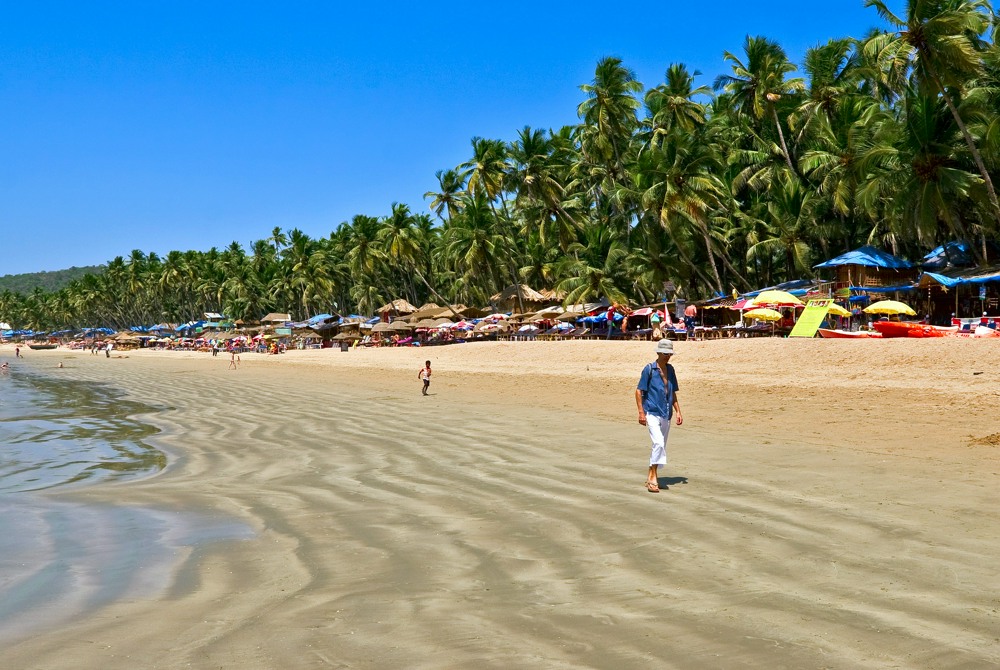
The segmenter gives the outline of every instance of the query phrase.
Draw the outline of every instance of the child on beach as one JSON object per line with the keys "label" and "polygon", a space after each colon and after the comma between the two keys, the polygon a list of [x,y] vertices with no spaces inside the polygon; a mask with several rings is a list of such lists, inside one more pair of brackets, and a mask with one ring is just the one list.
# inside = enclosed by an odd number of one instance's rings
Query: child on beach
{"label": "child on beach", "polygon": [[431,367],[431,363],[429,360],[425,362],[425,367],[421,368],[418,374],[418,379],[421,379],[423,382],[422,395],[427,396],[432,372]]}

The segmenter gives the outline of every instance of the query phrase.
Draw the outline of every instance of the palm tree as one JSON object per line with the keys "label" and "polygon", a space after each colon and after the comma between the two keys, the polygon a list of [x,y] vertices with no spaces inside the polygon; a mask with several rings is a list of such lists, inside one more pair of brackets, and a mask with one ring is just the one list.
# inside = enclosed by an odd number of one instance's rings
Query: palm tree
{"label": "palm tree", "polygon": [[586,229],[584,241],[574,244],[573,255],[565,258],[557,271],[560,276],[564,277],[557,285],[558,290],[567,292],[563,304],[568,305],[598,300],[603,296],[613,303],[627,303],[628,299],[623,286],[627,281],[624,271],[627,249],[609,227],[596,225]]}
{"label": "palm tree", "polygon": [[[940,97],[926,97],[915,90],[905,98],[905,125],[898,128],[895,136],[873,146],[859,157],[861,171],[869,176],[858,192],[859,203],[868,211],[880,212],[880,200],[893,215],[888,218],[889,229],[898,239],[915,241],[932,247],[946,238],[970,240],[969,235],[961,216],[962,206],[984,186],[977,174],[964,169],[958,158],[958,151],[961,146],[960,132]],[[945,228],[944,235],[941,230],[942,222]]]}
{"label": "palm tree", "polygon": [[793,279],[811,272],[810,235],[819,219],[821,202],[814,192],[806,187],[800,180],[787,177],[773,189],[772,197],[767,206],[769,236],[748,248],[748,259],[764,255],[784,254],[785,279]]}
{"label": "palm tree", "polygon": [[788,59],[783,48],[777,43],[766,38],[747,36],[744,43],[745,64],[740,58],[728,51],[724,52],[723,58],[732,64],[733,75],[721,75],[715,79],[714,89],[723,90],[732,95],[735,108],[745,114],[749,114],[759,122],[766,117],[771,118],[777,131],[784,158],[792,174],[798,174],[787,145],[776,105],[785,97],[800,93],[804,86],[802,79],[786,79],[787,74],[798,69]]}
{"label": "palm tree", "polygon": [[[428,281],[426,277],[419,269],[422,251],[418,236],[414,218],[405,204],[393,203],[391,214],[381,220],[381,227],[378,234],[378,238],[381,242],[387,258],[396,264],[406,272],[417,276],[429,291],[444,304],[450,305],[450,301],[444,298]],[[457,318],[462,318],[458,313],[453,312]],[[417,300],[415,294],[412,299]]]}
{"label": "palm tree", "polygon": [[692,99],[696,96],[710,96],[712,91],[706,86],[694,87],[694,77],[701,75],[699,71],[689,72],[684,64],[675,63],[669,66],[665,75],[665,82],[646,92],[645,103],[648,111],[651,134],[649,142],[654,145],[658,145],[661,136],[675,128],[691,133],[706,123],[706,107]]}
{"label": "palm tree", "polygon": [[866,6],[875,7],[879,14],[899,29],[899,38],[912,48],[914,58],[912,63],[914,76],[921,89],[941,95],[953,117],[974,160],[987,191],[995,224],[1000,229],[1000,206],[993,183],[979,150],[956,105],[953,92],[961,92],[972,78],[983,72],[983,55],[986,45],[981,37],[989,27],[992,11],[987,0],[908,0],[905,18],[896,17],[881,0],[866,0]]}
{"label": "palm tree", "polygon": [[584,136],[583,143],[593,162],[609,165],[612,179],[619,180],[624,177],[623,165],[626,148],[638,124],[636,112],[640,105],[636,96],[643,91],[642,84],[636,80],[634,72],[624,66],[619,58],[607,57],[598,62],[592,83],[579,86],[588,98],[578,106],[578,115],[584,123]]}
{"label": "palm tree", "polygon": [[487,139],[480,137],[472,138],[473,155],[471,159],[460,166],[465,171],[461,176],[467,176],[467,188],[470,193],[483,195],[492,206],[498,198],[503,200],[504,184],[508,169],[508,162],[505,143],[501,140]]}
{"label": "palm tree", "polygon": [[438,170],[435,175],[439,185],[439,192],[429,191],[424,194],[424,198],[431,198],[430,209],[443,221],[442,213],[446,211],[448,222],[458,213],[461,196],[464,194],[465,180],[462,173],[457,170],[450,169],[448,170]]}

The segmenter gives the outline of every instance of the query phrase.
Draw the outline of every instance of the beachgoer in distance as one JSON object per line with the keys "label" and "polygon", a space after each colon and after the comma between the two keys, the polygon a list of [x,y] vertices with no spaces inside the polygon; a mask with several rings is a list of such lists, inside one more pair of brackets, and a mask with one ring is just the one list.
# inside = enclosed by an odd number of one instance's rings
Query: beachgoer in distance
{"label": "beachgoer in distance", "polygon": [[16,358],[21,358],[20,348],[21,347],[17,346],[15,348],[15,354]]}
{"label": "beachgoer in distance", "polygon": [[4,371],[5,373],[8,369],[9,371],[9,365],[6,361],[1,364],[0,365],[0,370]]}
{"label": "beachgoer in distance", "polygon": [[231,352],[231,358],[228,370],[229,369],[238,369],[239,358],[234,349]]}
{"label": "beachgoer in distance", "polygon": [[693,303],[687,305],[684,311],[684,321],[688,339],[692,338],[696,326],[697,308]]}
{"label": "beachgoer in distance", "polygon": [[667,463],[666,445],[671,419],[675,415],[677,425],[682,425],[683,419],[677,395],[678,385],[674,368],[669,362],[673,354],[673,342],[669,340],[660,340],[655,347],[657,359],[643,367],[635,393],[635,398],[638,411],[638,422],[647,427],[652,443],[646,487],[649,492],[657,494],[660,490],[658,480],[658,467]]}
{"label": "beachgoer in distance", "polygon": [[422,395],[426,396],[428,393],[432,373],[431,366],[431,361],[427,360],[424,367],[419,370],[417,378],[423,381]]}

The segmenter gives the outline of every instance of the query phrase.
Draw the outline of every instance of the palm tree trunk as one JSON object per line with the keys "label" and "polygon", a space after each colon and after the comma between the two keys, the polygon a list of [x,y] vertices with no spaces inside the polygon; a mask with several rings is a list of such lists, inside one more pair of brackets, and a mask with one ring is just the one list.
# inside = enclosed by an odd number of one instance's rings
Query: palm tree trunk
{"label": "palm tree trunk", "polygon": [[991,179],[983,161],[982,157],[950,96],[941,82],[935,70],[928,63],[928,69],[942,95],[958,126],[986,185],[989,197],[993,210],[993,216],[1000,229],[1000,204]]}
{"label": "palm tree trunk", "polygon": [[791,160],[779,119],[775,106],[772,104],[770,105],[773,117],[779,136],[780,141],[786,162],[792,174],[798,176],[798,173]]}
{"label": "palm tree trunk", "polygon": [[722,283],[719,274],[713,251],[712,250],[710,237],[706,229],[703,228],[702,232],[710,266],[716,285],[715,287],[717,292],[722,292]]}
{"label": "palm tree trunk", "polygon": [[431,286],[423,275],[414,265],[410,265],[410,268],[413,272],[422,282],[433,295],[447,305],[452,314],[460,320],[463,318],[454,308],[449,300],[446,299],[442,296]]}

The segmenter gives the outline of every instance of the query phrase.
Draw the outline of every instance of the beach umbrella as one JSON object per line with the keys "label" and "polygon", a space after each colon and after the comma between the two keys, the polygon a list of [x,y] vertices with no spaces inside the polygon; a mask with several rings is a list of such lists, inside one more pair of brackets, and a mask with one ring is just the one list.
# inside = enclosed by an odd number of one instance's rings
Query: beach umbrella
{"label": "beach umbrella", "polygon": [[407,331],[412,330],[413,326],[400,320],[396,320],[389,324],[389,329],[393,331]]}
{"label": "beach umbrella", "polygon": [[869,314],[877,314],[896,315],[903,314],[911,316],[915,316],[916,312],[909,306],[902,302],[889,300],[875,302],[862,310]]}
{"label": "beach umbrella", "polygon": [[839,317],[851,317],[851,312],[838,304],[832,303],[828,308],[828,314]]}
{"label": "beach umbrella", "polygon": [[762,292],[746,303],[746,307],[753,307],[764,306],[768,307],[781,306],[803,306],[804,304],[800,299],[788,292],[777,290],[767,290]]}
{"label": "beach umbrella", "polygon": [[783,318],[780,312],[773,309],[765,308],[755,308],[744,313],[744,317],[765,321],[778,321]]}
{"label": "beach umbrella", "polygon": [[386,322],[380,322],[375,324],[372,328],[372,332],[375,333],[390,332],[392,329],[390,324]]}

